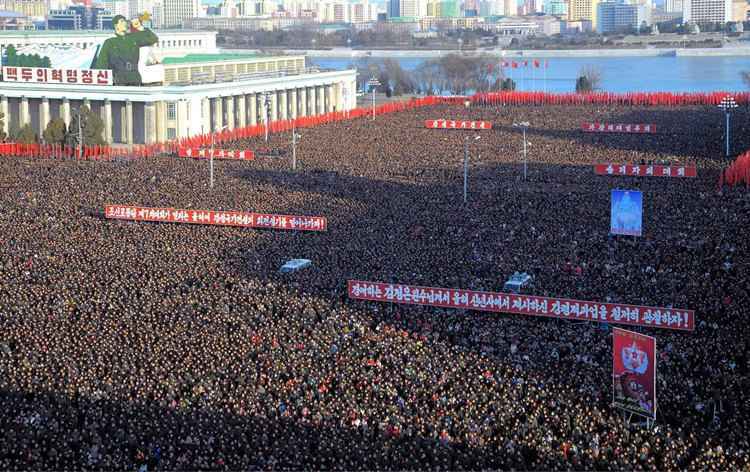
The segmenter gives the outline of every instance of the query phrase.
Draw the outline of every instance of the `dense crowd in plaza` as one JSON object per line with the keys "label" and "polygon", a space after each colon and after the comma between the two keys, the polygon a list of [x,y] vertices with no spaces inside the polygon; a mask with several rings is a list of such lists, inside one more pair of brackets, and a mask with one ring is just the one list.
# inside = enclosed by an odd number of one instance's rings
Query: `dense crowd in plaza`
{"label": "dense crowd in plaza", "polygon": [[[713,108],[557,107],[468,108],[445,105],[304,129],[297,147],[298,171],[290,171],[291,151],[246,162],[216,161],[216,188],[209,190],[207,162],[167,157],[107,162],[52,161],[11,158],[0,159],[0,235],[0,429],[0,470],[54,469],[241,470],[505,469],[526,470],[750,470],[747,319],[750,239],[745,236],[750,195],[744,188],[717,190],[718,169],[723,166],[723,114]],[[498,291],[515,270],[535,276],[534,294],[692,309],[699,320],[692,334],[661,329],[640,330],[658,339],[657,420],[651,429],[611,407],[611,331],[597,324],[348,300],[345,281],[355,279]],[[238,210],[328,217],[328,232],[313,233],[105,220],[101,209],[111,203],[159,207]],[[611,188],[635,188],[644,191],[644,237],[608,236]],[[638,178],[595,176],[591,165],[595,162],[696,164],[698,178]],[[658,124],[659,135],[583,134],[582,121]],[[425,119],[490,119],[495,128],[480,132],[424,129]],[[750,114],[743,107],[734,114],[735,154],[750,148]],[[237,143],[238,148],[291,149],[291,136],[287,133]],[[520,121],[529,121],[528,179],[523,181]],[[311,259],[313,267],[289,274],[279,274],[279,267],[293,257]],[[462,201],[464,146],[470,159],[468,203]]]}

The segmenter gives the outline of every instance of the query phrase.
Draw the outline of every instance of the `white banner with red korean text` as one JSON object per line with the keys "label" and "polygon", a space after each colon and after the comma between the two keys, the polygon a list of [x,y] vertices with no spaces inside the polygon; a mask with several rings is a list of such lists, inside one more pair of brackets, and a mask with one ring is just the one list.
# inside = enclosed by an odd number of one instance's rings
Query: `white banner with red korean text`
{"label": "white banner with red korean text", "polygon": [[3,66],[2,71],[3,81],[8,82],[42,83],[47,84],[68,84],[113,86],[113,75],[111,70],[87,69],[69,69],[30,67]]}

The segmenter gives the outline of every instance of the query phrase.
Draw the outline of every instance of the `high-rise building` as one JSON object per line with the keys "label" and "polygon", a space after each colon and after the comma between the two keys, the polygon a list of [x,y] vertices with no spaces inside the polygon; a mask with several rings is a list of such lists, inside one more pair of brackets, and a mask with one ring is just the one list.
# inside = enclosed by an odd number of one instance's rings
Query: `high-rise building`
{"label": "high-rise building", "polygon": [[573,22],[583,20],[587,20],[591,22],[591,27],[595,29],[597,26],[597,6],[600,0],[570,0],[569,5],[568,20]]}
{"label": "high-rise building", "polygon": [[636,31],[642,26],[647,26],[651,24],[651,9],[645,4],[627,4],[622,1],[608,1],[598,3],[598,7],[597,17],[598,21],[596,31],[600,34]]}
{"label": "high-rise building", "polygon": [[725,23],[732,20],[732,5],[731,0],[684,0],[683,5],[683,22],[688,23],[702,24],[705,23]]}
{"label": "high-rise building", "polygon": [[507,16],[517,16],[518,12],[518,8],[517,5],[516,0],[504,0],[504,15]]}
{"label": "high-rise building", "polygon": [[401,12],[400,0],[388,0],[387,9],[387,17],[397,17],[401,16],[400,12]]}
{"label": "high-rise building", "polygon": [[683,0],[664,0],[663,10],[666,12],[683,12]]}
{"label": "high-rise building", "polygon": [[199,16],[200,6],[199,0],[163,0],[164,20],[164,26],[168,28],[171,27],[181,27],[183,22],[188,19]]}
{"label": "high-rise building", "polygon": [[103,8],[95,7],[88,7],[81,5],[72,6],[65,10],[50,10],[47,21],[47,28],[51,30],[108,30],[112,28],[112,21],[113,15],[110,11]]}
{"label": "high-rise building", "polygon": [[742,22],[747,21],[748,17],[748,12],[750,8],[746,0],[734,0],[732,3],[732,14],[731,21],[738,22]]}
{"label": "high-rise building", "polygon": [[558,16],[567,16],[568,12],[568,4],[567,0],[546,0],[544,7],[544,11],[549,15]]}
{"label": "high-rise building", "polygon": [[49,5],[47,0],[0,0],[0,10],[11,11],[23,14],[29,17],[47,17],[49,10]]}

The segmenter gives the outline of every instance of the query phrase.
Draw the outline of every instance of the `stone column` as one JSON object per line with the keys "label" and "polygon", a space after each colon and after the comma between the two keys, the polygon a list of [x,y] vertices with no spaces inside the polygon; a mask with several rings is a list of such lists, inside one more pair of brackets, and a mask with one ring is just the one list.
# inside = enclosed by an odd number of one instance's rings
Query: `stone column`
{"label": "stone column", "polygon": [[317,115],[321,115],[325,113],[325,91],[324,86],[318,86],[317,89]]}
{"label": "stone column", "polygon": [[239,128],[244,128],[247,126],[246,113],[247,108],[246,105],[246,97],[244,94],[237,96],[237,121],[236,126]]}
{"label": "stone column", "polygon": [[269,110],[270,117],[270,122],[278,121],[278,103],[277,94],[275,91],[270,94],[270,107],[269,105],[270,111]]}
{"label": "stone column", "polygon": [[144,106],[144,132],[145,144],[152,144],[156,142],[157,129],[156,120],[156,104],[152,102],[153,103],[146,103]]}
{"label": "stone column", "polygon": [[234,129],[235,125],[234,96],[230,96],[226,97],[226,101],[225,105],[226,111],[226,124],[229,130]]}
{"label": "stone column", "polygon": [[303,87],[299,89],[300,97],[300,102],[299,117],[303,117],[307,116],[307,104],[308,100],[307,95],[307,87]]}
{"label": "stone column", "polygon": [[126,144],[130,145],[134,145],[133,120],[133,106],[131,100],[126,100],[125,106],[122,110],[123,115],[122,118],[122,132],[123,140]]}
{"label": "stone column", "polygon": [[63,98],[62,103],[60,109],[60,115],[66,125],[66,128],[69,128],[71,120],[71,114],[70,103],[67,98]]}
{"label": "stone column", "polygon": [[166,101],[159,101],[155,103],[156,109],[155,108],[156,138],[156,142],[163,143],[167,141],[167,109],[168,105]]}
{"label": "stone column", "polygon": [[9,105],[7,96],[2,96],[0,99],[0,113],[3,117],[2,124],[2,131],[7,135],[9,131],[9,123],[10,119],[9,112]]}
{"label": "stone column", "polygon": [[287,120],[287,112],[288,108],[287,99],[287,90],[282,90],[278,92],[279,100],[279,120]]}
{"label": "stone column", "polygon": [[39,115],[39,126],[40,128],[39,132],[39,136],[41,137],[47,126],[50,121],[50,112],[49,101],[47,97],[43,97],[40,102]]}
{"label": "stone column", "polygon": [[201,99],[201,108],[202,106],[201,115],[202,120],[201,127],[201,133],[206,134],[211,132],[211,112],[210,99],[205,97]]}
{"label": "stone column", "polygon": [[105,99],[103,105],[101,109],[101,118],[104,126],[103,133],[103,138],[106,144],[110,144],[113,142],[112,129],[112,110],[111,103],[109,99]]}
{"label": "stone column", "polygon": [[91,104],[89,99],[88,98],[84,98],[83,101],[82,105],[86,107],[91,111]]}
{"label": "stone column", "polygon": [[326,104],[326,114],[334,111],[335,100],[334,93],[334,86],[330,84],[325,86],[325,93],[324,93]]}
{"label": "stone column", "polygon": [[250,104],[249,111],[250,116],[249,117],[249,121],[251,126],[257,125],[257,106],[258,94],[250,94],[249,97]]}
{"label": "stone column", "polygon": [[296,88],[289,90],[291,107],[290,112],[290,118],[295,120],[298,116],[298,104],[297,89]]}
{"label": "stone column", "polygon": [[28,98],[22,95],[19,110],[19,129],[23,127],[26,124],[30,124],[30,120],[29,105]]}
{"label": "stone column", "polygon": [[177,103],[175,126],[176,128],[176,136],[178,139],[188,137],[190,133],[188,102],[184,100],[178,100]]}
{"label": "stone column", "polygon": [[220,131],[224,125],[223,120],[223,112],[222,105],[223,97],[217,97],[212,100],[213,104],[213,108],[212,115],[214,125],[213,128],[214,133]]}

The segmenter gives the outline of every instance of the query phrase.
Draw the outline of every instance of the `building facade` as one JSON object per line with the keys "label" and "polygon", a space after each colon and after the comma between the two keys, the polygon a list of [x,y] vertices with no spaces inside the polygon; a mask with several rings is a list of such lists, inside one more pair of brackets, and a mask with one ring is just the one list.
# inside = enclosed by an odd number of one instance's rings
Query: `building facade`
{"label": "building facade", "polygon": [[[40,137],[50,120],[61,117],[70,127],[72,112],[80,106],[86,106],[101,116],[104,126],[103,137],[107,143],[150,144],[226,129],[233,129],[263,123],[353,109],[356,105],[356,70],[324,72],[302,68],[294,73],[280,72],[264,74],[246,74],[235,78],[230,82],[167,84],[159,86],[104,86],[5,82],[0,89],[0,112],[5,114],[4,131],[29,124]],[[176,66],[192,73],[197,68],[211,67],[217,75],[218,65],[203,61],[193,62],[187,61]],[[289,61],[288,56],[264,58],[268,61]],[[301,56],[290,60],[305,60]],[[243,62],[235,61],[234,67]],[[178,69],[177,76],[183,73]]]}
{"label": "building facade", "polygon": [[112,19],[114,15],[111,11],[98,7],[87,7],[80,5],[72,6],[65,10],[50,10],[47,21],[47,29],[52,30],[105,30],[110,31],[112,28]]}
{"label": "building facade", "polygon": [[725,23],[732,20],[732,4],[731,0],[683,0],[683,22],[688,23],[702,24],[705,23]]}
{"label": "building facade", "polygon": [[597,6],[600,0],[570,0],[568,8],[568,21],[574,22],[579,21],[586,20],[591,22],[592,28],[597,28]]}
{"label": "building facade", "polygon": [[163,0],[163,8],[164,26],[169,28],[178,27],[183,27],[185,21],[191,18],[198,17],[201,10],[199,0]]}
{"label": "building facade", "polygon": [[598,21],[596,29],[599,34],[617,33],[626,32],[637,31],[643,26],[649,26],[651,23],[651,9],[646,5],[640,4],[627,4],[621,1],[612,2],[599,2],[597,15]]}

